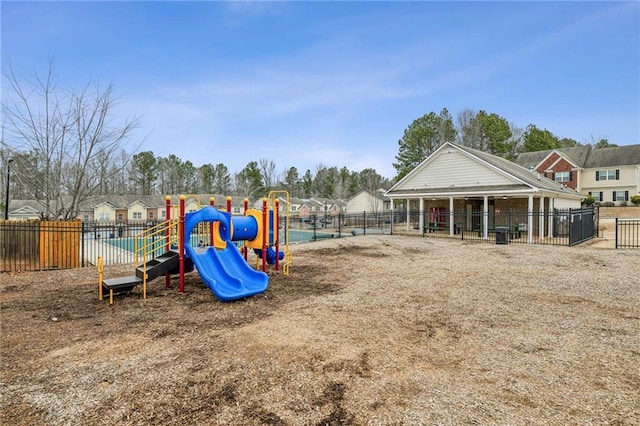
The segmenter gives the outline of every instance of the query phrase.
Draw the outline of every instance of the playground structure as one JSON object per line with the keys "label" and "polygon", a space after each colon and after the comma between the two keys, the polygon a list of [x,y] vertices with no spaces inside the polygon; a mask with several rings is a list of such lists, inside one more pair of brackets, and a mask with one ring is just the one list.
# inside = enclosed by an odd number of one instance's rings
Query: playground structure
{"label": "playground structure", "polygon": [[[143,298],[146,298],[147,282],[164,275],[166,288],[171,288],[170,276],[178,274],[179,278],[179,292],[184,293],[185,273],[197,270],[203,281],[220,301],[228,301],[240,299],[262,293],[267,290],[269,278],[268,267],[272,266],[276,273],[281,271],[285,276],[289,276],[292,257],[289,247],[289,194],[285,191],[272,191],[262,202],[262,209],[249,208],[248,199],[244,198],[244,214],[240,216],[231,216],[231,197],[226,197],[226,210],[214,207],[216,201],[211,197],[208,206],[202,206],[198,197],[193,195],[181,195],[177,206],[171,204],[171,196],[166,197],[166,220],[136,235],[134,241],[135,276],[104,279],[104,262],[100,256],[97,262],[99,281],[99,301],[107,291],[112,305],[114,294],[131,292],[141,286]],[[186,212],[186,201],[193,197],[198,204],[198,210]],[[280,223],[280,197],[285,198],[284,221]],[[256,257],[256,269],[250,265],[249,257],[250,249]]]}

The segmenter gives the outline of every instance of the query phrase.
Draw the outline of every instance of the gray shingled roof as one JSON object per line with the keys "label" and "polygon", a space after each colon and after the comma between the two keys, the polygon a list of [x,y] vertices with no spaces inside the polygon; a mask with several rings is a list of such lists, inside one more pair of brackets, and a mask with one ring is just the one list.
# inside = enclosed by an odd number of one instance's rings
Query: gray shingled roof
{"label": "gray shingled roof", "polygon": [[588,168],[611,167],[629,165],[636,165],[640,164],[640,144],[636,145],[632,145],[616,147],[596,149],[592,149],[583,167]]}
{"label": "gray shingled roof", "polygon": [[[557,149],[579,167],[584,168],[612,167],[617,166],[640,164],[640,145],[631,145],[606,148],[594,149],[589,145]],[[519,154],[515,162],[527,169],[536,166],[547,157],[553,150],[540,151],[524,153]]]}
{"label": "gray shingled roof", "polygon": [[532,173],[529,169],[501,157],[498,157],[488,153],[459,145],[454,145],[460,149],[466,151],[475,156],[498,168],[503,170],[534,187],[560,193],[576,195],[582,195],[572,189],[558,183],[536,173]]}

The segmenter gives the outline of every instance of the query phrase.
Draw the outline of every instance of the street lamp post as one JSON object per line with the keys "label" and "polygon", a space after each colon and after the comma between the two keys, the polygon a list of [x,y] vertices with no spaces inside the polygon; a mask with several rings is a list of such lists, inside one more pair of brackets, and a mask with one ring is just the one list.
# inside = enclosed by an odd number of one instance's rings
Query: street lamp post
{"label": "street lamp post", "polygon": [[5,211],[4,220],[8,220],[9,199],[10,181],[10,165],[12,161],[13,163],[13,159],[8,159],[7,166],[7,175],[6,184],[5,205]]}

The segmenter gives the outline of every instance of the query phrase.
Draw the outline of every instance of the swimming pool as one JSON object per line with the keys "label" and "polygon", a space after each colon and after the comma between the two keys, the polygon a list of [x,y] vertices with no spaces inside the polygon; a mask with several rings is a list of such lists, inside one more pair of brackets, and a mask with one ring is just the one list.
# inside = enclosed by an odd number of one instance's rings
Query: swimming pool
{"label": "swimming pool", "polygon": [[[316,240],[319,239],[333,238],[335,235],[331,233],[321,232],[316,232],[314,237],[314,232],[306,230],[289,230],[289,243],[303,242]],[[281,241],[284,241],[284,236],[282,232],[281,237]]]}
{"label": "swimming pool", "polygon": [[[102,241],[110,245],[133,253],[135,250],[137,238],[138,244],[140,248],[143,244],[147,246],[147,251],[162,250],[166,239],[157,237],[155,238],[147,237],[145,242],[141,237],[119,237],[105,239]],[[312,230],[289,230],[289,243],[296,243],[336,237],[335,234],[323,232],[315,232]],[[191,237],[191,244],[196,247],[199,242],[197,234]],[[281,232],[280,239],[282,245],[285,241],[285,237],[284,232]],[[243,241],[236,242],[234,243],[240,247],[244,245]]]}
{"label": "swimming pool", "polygon": [[104,239],[103,241],[113,246],[133,253],[135,251],[136,243],[137,238],[138,247],[147,246],[147,251],[153,251],[161,249],[165,245],[166,241],[164,238],[153,238],[147,237],[146,241],[140,237],[127,237],[123,238],[122,237],[118,238],[114,238]]}

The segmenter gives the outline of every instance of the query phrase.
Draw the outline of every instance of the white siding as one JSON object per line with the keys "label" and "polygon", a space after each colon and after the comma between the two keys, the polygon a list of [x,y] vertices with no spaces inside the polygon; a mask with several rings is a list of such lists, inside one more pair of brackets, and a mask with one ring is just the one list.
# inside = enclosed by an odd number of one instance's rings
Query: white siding
{"label": "white siding", "polygon": [[94,217],[96,220],[109,221],[115,221],[115,211],[109,204],[103,204],[99,206],[94,210]]}
{"label": "white siding", "polygon": [[426,164],[422,165],[421,169],[416,170],[416,174],[408,179],[395,189],[400,190],[419,188],[445,188],[450,190],[454,187],[466,187],[496,185],[508,185],[516,182],[512,179],[490,167],[470,158],[458,151],[452,149],[441,151]]}
{"label": "white siding", "polygon": [[[139,203],[135,203],[128,208],[128,220],[131,221],[136,221],[145,220],[146,218],[146,209],[143,205]],[[137,212],[139,217],[135,217]]]}
{"label": "white siding", "polygon": [[372,200],[373,196],[365,191],[363,191],[347,201],[347,213],[361,213],[364,211],[370,212],[373,211],[381,211],[383,207],[382,204],[382,199],[374,198],[374,200],[377,206],[372,206]]}
{"label": "white siding", "polygon": [[[611,167],[591,168],[582,170],[580,177],[580,189],[582,193],[601,191],[605,192],[625,188],[629,188],[632,192],[636,192],[640,185],[638,173],[638,167],[634,166],[609,166]],[[598,170],[615,170],[619,170],[619,180],[604,180],[596,181],[595,177]]]}
{"label": "white siding", "polygon": [[581,204],[579,200],[564,199],[556,198],[554,200],[554,206],[552,207],[559,209],[565,209],[572,208],[570,209],[580,208]]}

